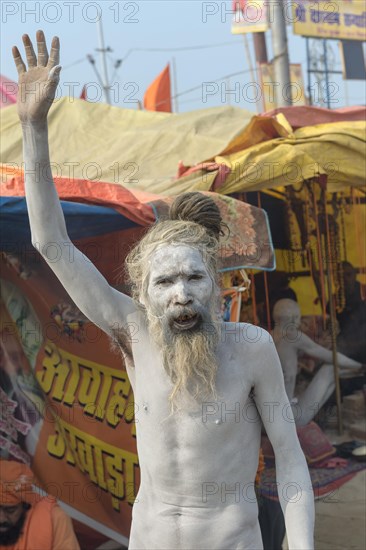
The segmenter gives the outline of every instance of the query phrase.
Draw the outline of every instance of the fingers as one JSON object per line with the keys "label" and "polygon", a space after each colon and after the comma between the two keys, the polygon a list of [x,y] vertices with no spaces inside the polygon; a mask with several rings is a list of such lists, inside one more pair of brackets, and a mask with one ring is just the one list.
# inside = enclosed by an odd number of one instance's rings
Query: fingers
{"label": "fingers", "polygon": [[15,64],[19,75],[25,72],[26,72],[26,67],[23,61],[19,51],[17,47],[15,46],[12,48],[12,52]]}
{"label": "fingers", "polygon": [[27,61],[28,65],[29,68],[38,66],[37,65],[37,61],[36,57],[31,40],[27,34],[24,34],[22,38],[26,54]]}
{"label": "fingers", "polygon": [[45,37],[43,31],[39,30],[36,34],[37,43],[38,55],[38,65],[41,66],[46,66],[48,62],[48,54],[46,42]]}
{"label": "fingers", "polygon": [[47,67],[51,69],[57,65],[58,65],[60,60],[59,52],[60,50],[59,39],[56,35],[56,37],[54,37],[52,41],[50,55]]}
{"label": "fingers", "polygon": [[[59,52],[60,52],[59,37],[54,37],[52,41],[50,55],[49,57],[45,37],[43,31],[40,30],[36,32],[38,55],[38,66],[46,67],[50,70],[55,67],[58,66],[60,58]],[[26,54],[27,64],[28,62],[28,68],[37,67],[37,58],[31,41],[28,35],[24,34],[22,38]],[[14,46],[12,50],[14,61],[19,75],[26,72],[26,66],[17,47]],[[60,68],[55,74],[58,78]]]}
{"label": "fingers", "polygon": [[48,80],[51,81],[57,85],[57,84],[59,81],[59,77],[61,69],[61,65],[60,67],[59,65],[54,67],[50,70]]}
{"label": "fingers", "polygon": [[49,98],[53,99],[55,95],[57,86],[59,82],[59,77],[61,69],[61,65],[60,67],[59,65],[54,67],[50,70],[48,77],[47,86],[47,94]]}

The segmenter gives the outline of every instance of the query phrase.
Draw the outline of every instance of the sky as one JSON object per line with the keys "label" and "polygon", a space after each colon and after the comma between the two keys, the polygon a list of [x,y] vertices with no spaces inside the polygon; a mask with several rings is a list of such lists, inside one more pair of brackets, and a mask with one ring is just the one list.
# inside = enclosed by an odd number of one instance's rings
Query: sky
{"label": "sky", "polygon": [[[231,35],[231,0],[219,1],[190,0],[76,1],[15,1],[1,0],[1,40],[0,73],[16,81],[17,77],[11,54],[11,47],[15,44],[22,50],[21,34],[27,33],[35,40],[36,29],[44,29],[48,43],[54,35],[59,35],[61,43],[61,81],[58,94],[79,97],[84,84],[88,84],[88,95],[90,101],[105,101],[104,94],[94,69],[87,56],[93,55],[98,73],[102,74],[98,21],[101,17],[104,35],[104,46],[113,50],[107,53],[107,70],[111,88],[111,100],[113,104],[132,109],[138,108],[138,100],[142,101],[145,90],[169,62],[172,68],[172,94],[177,95],[175,108],[180,112],[225,105],[237,106],[254,112],[263,110],[255,88],[248,86],[252,79],[243,35]],[[349,81],[345,84],[340,75],[330,75],[334,86],[332,108],[365,103],[365,82]],[[306,42],[304,38],[293,34],[291,24],[287,28],[289,44],[290,62],[301,64],[306,83]],[[329,57],[334,60],[334,70],[341,70],[338,45],[337,41],[328,41]],[[271,31],[267,31],[266,35],[269,58],[273,57]],[[247,40],[251,61],[255,66],[252,37],[249,33]],[[114,66],[117,59],[123,59],[120,67],[115,71]]]}

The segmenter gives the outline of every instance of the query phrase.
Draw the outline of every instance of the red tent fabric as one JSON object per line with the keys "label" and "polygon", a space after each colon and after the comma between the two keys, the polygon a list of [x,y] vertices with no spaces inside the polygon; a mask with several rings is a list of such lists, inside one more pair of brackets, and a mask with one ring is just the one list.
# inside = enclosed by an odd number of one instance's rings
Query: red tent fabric
{"label": "red tent fabric", "polygon": [[0,74],[0,109],[16,103],[18,86],[17,83],[6,77]]}
{"label": "red tent fabric", "polygon": [[[138,197],[123,186],[104,182],[95,183],[89,180],[75,179],[71,179],[63,177],[55,177],[54,179],[57,191],[61,200],[72,201],[89,204],[99,205],[113,208],[127,218],[142,226],[147,226],[155,222],[155,217],[152,207],[147,203],[151,201],[151,195],[139,192]],[[0,171],[2,178],[0,185],[0,196],[7,197],[24,196],[24,179],[22,171],[0,163]]]}
{"label": "red tent fabric", "polygon": [[80,94],[80,99],[87,101],[87,88],[85,84],[82,89],[81,96]]}
{"label": "red tent fabric", "polygon": [[263,117],[272,117],[279,113],[283,114],[294,129],[312,125],[348,121],[361,121],[366,119],[366,107],[362,106],[349,107],[331,110],[329,109],[310,106],[293,106],[289,107],[284,107],[275,109],[262,114]]}

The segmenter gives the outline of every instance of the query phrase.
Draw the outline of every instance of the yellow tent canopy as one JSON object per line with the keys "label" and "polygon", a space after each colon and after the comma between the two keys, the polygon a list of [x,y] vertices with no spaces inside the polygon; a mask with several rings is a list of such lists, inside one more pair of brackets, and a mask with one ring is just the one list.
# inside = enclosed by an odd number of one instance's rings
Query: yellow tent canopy
{"label": "yellow tent canopy", "polygon": [[[54,103],[49,117],[51,156],[54,175],[104,181],[123,185],[128,188],[169,195],[189,190],[210,190],[215,182],[220,164],[229,168],[227,177],[216,190],[224,194],[242,191],[254,191],[292,184],[323,174],[327,175],[329,190],[337,190],[350,186],[364,186],[366,166],[365,155],[365,121],[327,123],[293,130],[283,114],[272,117],[258,117],[247,111],[231,107],[221,107],[179,114],[172,114],[130,110],[63,97]],[[22,161],[21,130],[15,105],[1,111],[1,130],[0,161],[20,168]],[[204,166],[176,180],[180,160],[186,166],[196,166],[204,162],[217,163],[217,166]]]}

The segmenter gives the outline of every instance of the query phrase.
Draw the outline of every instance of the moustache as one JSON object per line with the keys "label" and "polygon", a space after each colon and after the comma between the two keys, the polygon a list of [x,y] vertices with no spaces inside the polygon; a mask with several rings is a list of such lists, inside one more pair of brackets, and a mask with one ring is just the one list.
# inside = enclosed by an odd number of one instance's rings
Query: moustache
{"label": "moustache", "polygon": [[183,306],[175,307],[168,311],[164,317],[162,325],[163,329],[166,334],[176,335],[203,332],[214,335],[218,333],[217,320],[210,309],[199,305],[193,306]]}
{"label": "moustache", "polygon": [[165,323],[172,331],[177,331],[202,328],[203,323],[211,318],[207,309],[199,305],[194,307],[190,306],[179,306],[167,311],[165,318]]}

